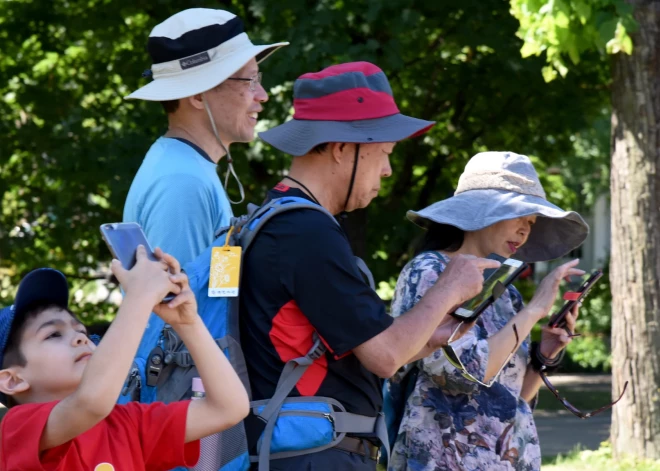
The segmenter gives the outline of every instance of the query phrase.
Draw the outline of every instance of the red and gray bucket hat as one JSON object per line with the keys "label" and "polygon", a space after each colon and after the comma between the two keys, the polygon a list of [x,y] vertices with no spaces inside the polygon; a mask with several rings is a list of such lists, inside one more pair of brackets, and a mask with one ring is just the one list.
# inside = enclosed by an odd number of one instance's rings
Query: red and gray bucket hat
{"label": "red and gray bucket hat", "polygon": [[367,144],[383,142],[396,142],[425,133],[436,123],[415,118],[401,114],[394,99],[391,87],[383,71],[373,64],[366,62],[354,62],[331,66],[316,73],[308,73],[299,77],[294,84],[294,118],[258,135],[265,141],[282,152],[295,156],[304,155],[319,144],[331,142]]}

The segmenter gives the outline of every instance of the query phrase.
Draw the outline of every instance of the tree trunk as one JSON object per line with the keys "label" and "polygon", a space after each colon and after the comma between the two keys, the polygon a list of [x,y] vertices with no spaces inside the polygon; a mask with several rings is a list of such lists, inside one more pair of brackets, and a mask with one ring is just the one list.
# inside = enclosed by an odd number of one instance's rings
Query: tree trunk
{"label": "tree trunk", "polygon": [[655,0],[628,0],[634,7],[639,29],[633,36],[634,50],[633,55],[618,54],[613,61],[611,194],[612,204],[612,244],[611,275],[613,302],[612,342],[613,350],[613,392],[615,396],[622,389],[626,380],[630,382],[626,395],[612,410],[612,437],[614,453],[618,455],[629,453],[652,459],[660,459],[660,333],[658,323],[660,319],[660,179],[658,172],[660,162],[660,3]]}

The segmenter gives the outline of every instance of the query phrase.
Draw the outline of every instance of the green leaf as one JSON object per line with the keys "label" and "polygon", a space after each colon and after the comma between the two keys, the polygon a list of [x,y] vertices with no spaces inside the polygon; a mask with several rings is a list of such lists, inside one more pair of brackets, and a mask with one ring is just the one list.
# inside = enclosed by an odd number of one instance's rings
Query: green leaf
{"label": "green leaf", "polygon": [[599,34],[601,39],[605,44],[615,37],[615,33],[617,26],[619,22],[617,18],[613,18],[609,20],[602,23],[598,29]]}
{"label": "green leaf", "polygon": [[626,54],[631,55],[632,53],[633,47],[633,43],[631,38],[628,34],[624,34],[626,35],[622,38],[621,48]]}
{"label": "green leaf", "polygon": [[520,52],[523,58],[525,58],[534,55],[539,55],[542,51],[538,43],[528,42],[524,42]]}
{"label": "green leaf", "polygon": [[575,40],[571,41],[570,41],[566,44],[566,48],[568,52],[570,58],[573,63],[577,65],[578,64],[580,60],[580,56],[579,51],[577,46],[577,42]]}
{"label": "green leaf", "polygon": [[592,10],[590,4],[585,1],[576,0],[573,5],[573,7],[577,13],[580,21],[582,25],[586,24],[589,19],[590,19]]}
{"label": "green leaf", "polygon": [[542,69],[542,75],[545,81],[549,83],[550,82],[554,80],[557,76],[557,72],[552,66],[548,65],[549,66],[544,66]]}
{"label": "green leaf", "polygon": [[[564,77],[569,73],[565,64],[568,57],[574,66],[580,64],[585,54],[591,51],[605,51],[611,54],[621,52],[632,53],[633,44],[628,32],[634,31],[637,25],[632,15],[633,10],[630,4],[624,0],[548,0],[544,2],[540,0],[510,0],[511,14],[520,22],[517,34],[523,41],[521,48],[521,55],[526,58],[538,55],[542,52],[546,51],[546,61],[555,72]],[[546,68],[543,73],[545,80],[553,80],[556,76]],[[623,31],[616,29],[625,27]]]}
{"label": "green leaf", "polygon": [[556,27],[561,28],[568,28],[570,24],[570,20],[567,14],[563,11],[558,11],[554,16],[554,22]]}

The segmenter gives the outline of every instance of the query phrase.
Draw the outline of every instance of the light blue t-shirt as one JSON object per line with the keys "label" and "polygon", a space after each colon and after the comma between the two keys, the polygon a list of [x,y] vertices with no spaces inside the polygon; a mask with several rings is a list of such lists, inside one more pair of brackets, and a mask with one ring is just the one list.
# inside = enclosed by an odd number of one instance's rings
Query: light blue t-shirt
{"label": "light blue t-shirt", "polygon": [[192,145],[173,138],[161,137],[152,145],[142,163],[133,181],[125,204],[123,218],[124,222],[137,222],[143,229],[152,248],[158,247],[177,258],[182,265],[192,260],[213,242],[216,231],[228,225],[233,213],[227,196],[217,172],[217,165],[211,161],[204,151]]}

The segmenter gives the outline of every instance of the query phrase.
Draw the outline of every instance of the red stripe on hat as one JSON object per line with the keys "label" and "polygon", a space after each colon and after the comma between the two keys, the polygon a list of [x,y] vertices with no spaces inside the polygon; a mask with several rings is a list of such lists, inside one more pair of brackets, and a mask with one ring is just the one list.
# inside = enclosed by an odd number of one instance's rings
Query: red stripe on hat
{"label": "red stripe on hat", "polygon": [[381,118],[397,114],[399,110],[392,96],[384,92],[377,92],[367,88],[356,88],[335,93],[319,98],[294,100],[294,119],[303,120],[346,121],[352,121]]}
{"label": "red stripe on hat", "polygon": [[349,72],[360,72],[367,76],[382,72],[380,68],[373,64],[368,62],[352,62],[342,64],[334,65],[326,68],[321,71],[313,73],[307,73],[302,75],[297,79],[306,79],[317,80],[332,76],[337,76]]}
{"label": "red stripe on hat", "polygon": [[433,123],[411,135],[412,136],[408,136],[408,138],[413,138],[418,137],[425,134],[426,133],[432,128],[434,127],[435,123]]}

